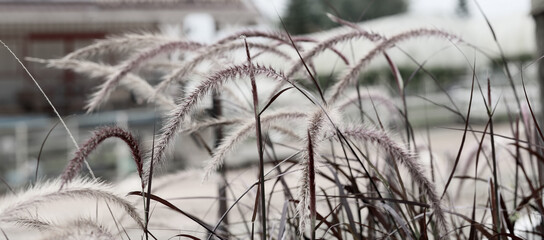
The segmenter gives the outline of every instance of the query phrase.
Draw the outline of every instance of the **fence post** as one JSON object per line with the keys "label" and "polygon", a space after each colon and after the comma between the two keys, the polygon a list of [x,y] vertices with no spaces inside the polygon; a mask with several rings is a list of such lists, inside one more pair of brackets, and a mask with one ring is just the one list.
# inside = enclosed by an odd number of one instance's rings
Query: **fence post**
{"label": "fence post", "polygon": [[[117,141],[114,151],[116,160],[115,159],[116,167],[116,179],[120,179],[126,175],[131,172],[132,166],[130,160],[129,152],[125,149],[125,145],[123,141]],[[124,129],[128,129],[128,117],[125,111],[120,111],[116,113],[116,125]]]}
{"label": "fence post", "polygon": [[16,124],[15,129],[15,163],[16,175],[14,179],[16,185],[20,185],[25,181],[29,174],[26,167],[28,159],[28,127],[25,122],[21,122]]}

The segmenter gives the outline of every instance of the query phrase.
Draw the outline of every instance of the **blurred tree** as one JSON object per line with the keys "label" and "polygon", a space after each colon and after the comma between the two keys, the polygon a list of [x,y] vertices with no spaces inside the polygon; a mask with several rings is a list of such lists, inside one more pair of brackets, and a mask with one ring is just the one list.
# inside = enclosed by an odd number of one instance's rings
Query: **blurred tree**
{"label": "blurred tree", "polygon": [[304,34],[329,29],[338,25],[329,20],[326,15],[327,11],[343,19],[350,21],[357,22],[384,16],[400,13],[406,11],[407,5],[405,0],[290,0],[286,15],[283,20],[288,31],[293,34]]}
{"label": "blurred tree", "polygon": [[288,7],[287,14],[283,20],[285,24],[288,31],[293,34],[301,34],[313,32],[321,30],[321,27],[323,19],[320,15],[322,11],[323,12],[321,4],[317,3],[320,1],[308,0],[291,0]]}
{"label": "blurred tree", "polygon": [[466,17],[470,15],[469,9],[468,8],[467,1],[465,0],[458,0],[457,3],[457,5],[455,11],[458,16],[462,17]]}

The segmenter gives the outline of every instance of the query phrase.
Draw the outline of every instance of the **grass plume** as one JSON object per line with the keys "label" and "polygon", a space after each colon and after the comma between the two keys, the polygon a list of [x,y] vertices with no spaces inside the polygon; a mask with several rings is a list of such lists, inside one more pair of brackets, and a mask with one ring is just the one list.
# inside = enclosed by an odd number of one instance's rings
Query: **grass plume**
{"label": "grass plume", "polygon": [[[114,137],[119,138],[125,142],[131,151],[133,159],[136,165],[139,176],[142,178],[143,169],[143,161],[139,145],[135,137],[130,133],[118,127],[102,127],[94,132],[92,137],[75,153],[75,156],[66,167],[61,177],[62,181],[61,188],[67,183],[71,181],[79,172],[83,162],[93,150],[97,148],[100,143],[109,138]],[[142,179],[142,187],[144,187],[144,180]]]}
{"label": "grass plume", "polygon": [[[0,200],[0,222],[5,223],[16,223],[22,219],[27,219],[32,216],[28,210],[32,208],[38,208],[42,205],[69,200],[76,201],[82,199],[88,199],[103,200],[111,204],[118,206],[122,209],[143,229],[143,224],[141,218],[132,204],[117,195],[111,191],[111,186],[102,182],[94,180],[86,180],[81,178],[77,178],[66,184],[62,179],[57,179],[48,182],[42,183],[24,191],[21,191],[11,195],[5,196]],[[28,221],[20,223],[28,226]],[[63,188],[59,187],[63,184]]]}
{"label": "grass plume", "polygon": [[[480,91],[489,115],[483,131],[477,130],[478,119],[470,112],[478,107],[471,94],[468,114],[457,105],[464,102],[451,97],[447,86],[427,68],[428,59],[422,63],[399,47],[417,67],[407,79],[402,67],[388,52],[399,44],[417,38],[430,37],[449,42],[462,53],[457,45],[475,46],[448,32],[436,29],[420,28],[389,36],[368,31],[362,26],[330,15],[331,20],[346,27],[323,40],[312,35],[294,36],[282,32],[247,30],[231,34],[210,44],[203,44],[151,34],[128,35],[101,40],[59,59],[27,59],[55,68],[72,71],[98,79],[102,83],[89,100],[88,111],[97,110],[119,86],[161,109],[161,129],[151,147],[143,150],[129,131],[114,127],[99,128],[77,152],[59,179],[0,199],[0,222],[51,233],[51,238],[85,238],[91,232],[104,239],[117,238],[122,231],[131,239],[135,225],[123,226],[120,220],[115,234],[111,232],[112,226],[103,226],[86,218],[58,223],[29,211],[56,201],[87,199],[103,201],[131,216],[142,230],[139,238],[244,239],[260,235],[262,239],[278,238],[337,239],[467,239],[539,236],[544,232],[534,227],[520,235],[516,227],[526,211],[543,212],[537,166],[544,158],[537,140],[542,135],[523,80],[525,99],[518,99],[520,109],[507,109],[513,136],[500,133],[500,121],[491,106],[499,108],[500,102],[491,103],[491,86]],[[439,164],[450,159],[433,150],[439,144],[431,143],[431,126],[417,127],[428,121],[412,120],[425,117],[412,105],[411,84],[416,84],[418,74],[426,74],[442,92],[434,92],[447,102],[435,101],[433,96],[420,98],[455,115],[464,125],[462,143],[451,147],[459,151],[453,165]],[[133,181],[112,192],[107,184],[78,177],[82,163],[101,142],[110,137],[120,138],[130,147],[137,171]],[[190,135],[200,148],[181,153],[191,155],[201,150],[209,155],[205,167],[196,171],[162,176],[152,172],[168,159],[167,151],[176,147],[176,137]],[[391,79],[390,94],[372,90],[374,86],[363,86],[368,76],[361,73],[373,71],[368,64],[383,55],[388,65],[387,74],[379,77]],[[208,181],[197,187],[182,185],[201,174],[206,179],[220,168],[225,171],[219,190],[210,195],[202,194],[211,188]],[[342,62],[347,68],[338,74],[322,75],[318,59],[325,51],[331,51],[329,62]],[[358,59],[343,47],[358,39],[372,47]],[[215,208],[215,202],[222,202],[219,218],[209,218],[200,207]],[[245,146],[248,139],[254,140],[253,155],[235,151]],[[473,75],[473,88],[478,82],[475,64],[465,57]],[[218,141],[210,140],[210,133],[218,128],[225,130]],[[510,193],[509,168],[515,166],[514,190]],[[117,195],[126,192],[138,197],[131,204]],[[105,63],[98,60],[110,53],[118,54],[116,60]],[[134,206],[141,207],[146,216],[143,224]],[[428,144],[422,143],[417,134],[426,130]],[[480,200],[478,193],[484,188],[493,193]],[[282,64],[269,64],[269,58],[279,59]],[[401,121],[386,122],[400,114]],[[476,142],[468,149],[471,134]],[[463,201],[469,191],[471,203]],[[453,189],[459,189],[460,194],[452,197]],[[190,195],[195,187],[199,194]],[[175,160],[186,158],[175,154]]]}

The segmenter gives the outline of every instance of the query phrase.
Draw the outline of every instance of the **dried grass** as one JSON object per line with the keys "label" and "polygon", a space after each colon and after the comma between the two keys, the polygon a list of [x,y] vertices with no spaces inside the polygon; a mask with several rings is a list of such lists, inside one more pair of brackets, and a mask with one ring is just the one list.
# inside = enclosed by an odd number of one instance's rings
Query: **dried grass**
{"label": "dried grass", "polygon": [[[39,230],[50,234],[43,239],[111,239],[119,237],[119,232],[112,234],[109,226],[102,226],[85,218],[58,223],[43,216],[34,216],[30,210],[58,201],[89,199],[105,202],[122,210],[143,229],[141,237],[153,237],[153,230],[149,226],[175,226],[176,237],[201,238],[253,238],[260,233],[264,239],[274,236],[289,238],[305,237],[309,238],[364,239],[382,238],[405,239],[449,238],[474,239],[479,236],[494,237],[493,230],[502,229],[503,235],[511,237],[515,223],[505,214],[501,216],[495,212],[507,212],[510,202],[504,203],[505,189],[494,177],[489,196],[493,204],[482,215],[494,211],[491,228],[483,227],[486,219],[476,220],[476,186],[471,214],[443,207],[449,199],[440,197],[439,191],[448,192],[426,175],[427,170],[411,147],[420,146],[414,139],[406,105],[404,82],[393,59],[386,52],[403,41],[423,37],[434,37],[456,43],[463,42],[458,36],[436,29],[416,29],[389,37],[367,31],[354,24],[330,15],[333,21],[349,27],[347,31],[321,41],[309,37],[291,36],[285,33],[247,30],[230,35],[210,45],[146,34],[121,36],[103,40],[56,60],[29,59],[58,69],[68,69],[104,81],[90,98],[87,111],[94,111],[104,104],[119,85],[134,93],[140,98],[165,110],[164,121],[156,142],[143,158],[137,139],[127,131],[114,127],[101,128],[79,149],[60,178],[0,199],[0,223]],[[223,201],[233,204],[222,209],[218,223],[208,223],[205,216],[195,216],[185,211],[189,207],[160,196],[165,191],[171,191],[176,182],[194,178],[195,172],[157,177],[153,170],[168,159],[167,152],[174,144],[177,136],[184,134],[196,134],[213,128],[222,138],[216,139],[209,150],[211,158],[200,172],[207,178],[223,166],[228,157],[239,157],[235,149],[255,135],[257,141],[259,170],[254,183],[246,183],[241,193],[224,174]],[[111,137],[121,138],[130,147],[136,164],[140,185],[131,187],[130,195],[140,196],[134,204],[126,201],[115,192],[107,184],[94,180],[84,180],[77,176],[84,159],[104,140]],[[521,107],[517,122],[525,127],[527,140],[520,139],[518,125],[514,139],[516,150],[511,152],[516,160],[516,190],[512,215],[527,207],[544,211],[544,207],[537,197],[541,189],[534,182],[520,159],[527,153],[533,161],[543,159],[534,142],[538,130],[532,110]],[[398,85],[404,108],[397,107],[392,96],[369,91],[362,95],[357,80],[368,64],[382,54],[386,56]],[[360,121],[372,122],[362,108],[362,104],[372,104],[375,116],[381,117],[375,103],[381,104],[391,113],[403,117],[404,143],[397,142],[381,122],[375,126],[359,122],[348,124],[350,117],[349,106],[360,106],[357,113]],[[349,67],[327,88],[322,88],[316,79],[313,60],[328,49]],[[375,46],[361,58],[352,63],[335,47],[354,39],[365,39]],[[154,216],[152,210],[155,203],[195,223],[204,234],[199,235],[167,221],[167,215]],[[223,111],[221,116],[194,116],[207,110],[200,108],[208,95],[225,91],[214,101],[228,102],[235,111]],[[265,66],[254,61],[268,55],[283,59],[290,63],[287,69]],[[110,53],[121,53],[124,59],[112,66],[91,60]],[[164,65],[156,70],[161,73],[158,84],[144,77],[136,70]],[[488,154],[480,147],[485,145],[483,136],[478,148],[470,153],[468,163],[478,166],[478,156]],[[157,56],[180,50],[185,51],[181,59],[157,60]],[[286,106],[275,102],[286,97],[288,91],[304,100],[293,100]],[[233,216],[236,210],[240,221],[233,225],[221,223],[228,215]],[[230,84],[239,88],[243,96],[251,94],[252,100],[240,97],[228,88]],[[135,207],[139,202],[146,212],[144,225]],[[529,187],[518,195],[519,179],[524,178]],[[463,173],[465,178],[476,182],[483,176],[470,175],[466,167]],[[263,91],[264,81],[278,84],[270,91]],[[299,78],[312,84],[294,82],[294,78],[302,69],[306,71]],[[246,50],[246,59],[233,59],[242,50]],[[169,91],[174,84],[183,88],[181,92]],[[276,133],[286,136],[279,140],[267,136]],[[270,92],[270,98],[258,97],[262,92]],[[346,92],[356,85],[357,95]],[[288,154],[280,154],[278,146],[287,149]],[[468,237],[463,228],[468,222],[470,226]],[[320,172],[320,166],[326,166],[331,172]],[[495,145],[492,129],[491,148]],[[464,119],[468,131],[469,119]],[[296,52],[299,58],[289,57]],[[298,188],[298,195],[290,193]],[[448,184],[455,174],[453,169]],[[404,170],[409,174],[401,177]],[[427,150],[432,154],[430,144]]]}

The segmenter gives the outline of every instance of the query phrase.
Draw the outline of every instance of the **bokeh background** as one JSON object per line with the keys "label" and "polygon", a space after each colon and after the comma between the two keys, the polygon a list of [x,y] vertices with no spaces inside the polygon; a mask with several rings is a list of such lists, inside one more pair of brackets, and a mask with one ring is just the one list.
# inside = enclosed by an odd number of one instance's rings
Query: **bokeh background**
{"label": "bokeh background", "polygon": [[[380,34],[389,35],[420,27],[443,29],[458,35],[482,51],[466,50],[464,54],[447,42],[424,39],[410,42],[390,52],[404,75],[410,75],[422,62],[460,106],[468,106],[468,95],[472,74],[471,65],[476,66],[476,73],[481,80],[493,79],[494,94],[506,105],[515,103],[502,67],[497,61],[500,57],[497,45],[484,17],[488,18],[516,78],[523,76],[534,109],[540,109],[536,64],[531,64],[539,57],[536,50],[535,27],[529,0],[440,0],[186,0],[0,0],[0,38],[23,62],[63,117],[77,140],[82,143],[97,126],[118,125],[129,128],[147,145],[162,120],[153,107],[145,105],[130,92],[122,89],[116,90],[109,102],[96,113],[85,114],[83,108],[86,98],[103,79],[92,79],[70,71],[47,68],[44,64],[28,61],[27,57],[47,59],[60,58],[99,39],[131,33],[149,33],[210,43],[224,36],[243,29],[286,31],[294,35],[305,35],[318,39],[325,39],[343,29],[327,18],[326,12],[356,23],[363,28]],[[40,179],[58,176],[75,151],[73,144],[64,129],[59,125],[52,109],[29,76],[5,47],[0,49],[0,178],[6,184],[0,184],[0,191]],[[422,97],[444,104],[448,102],[428,74],[415,75],[408,91],[412,122],[431,125],[458,124],[451,113],[426,101]],[[96,174],[107,179],[120,179],[135,171],[128,152],[123,144],[114,141],[101,146],[89,160]],[[173,169],[198,166],[198,160],[208,156],[190,136],[173,151]],[[384,61],[376,61],[361,77],[363,82],[387,92],[393,88],[392,76]],[[343,65],[330,61],[326,53],[315,61],[321,83],[326,87],[329,77],[342,71]],[[341,50],[355,58],[370,48],[362,42],[353,41]],[[482,100],[475,99],[474,116],[483,120],[487,118]],[[111,54],[98,60],[106,63],[122,57]],[[495,114],[498,119],[507,119],[506,108],[502,108]],[[149,72],[148,80],[153,82],[154,74]],[[269,58],[270,64],[281,64]]]}

